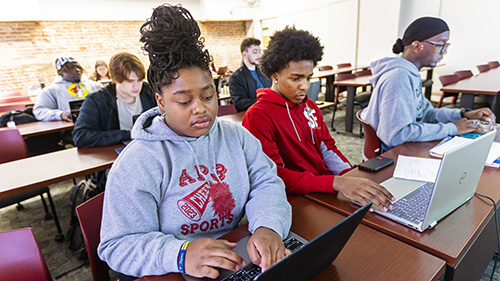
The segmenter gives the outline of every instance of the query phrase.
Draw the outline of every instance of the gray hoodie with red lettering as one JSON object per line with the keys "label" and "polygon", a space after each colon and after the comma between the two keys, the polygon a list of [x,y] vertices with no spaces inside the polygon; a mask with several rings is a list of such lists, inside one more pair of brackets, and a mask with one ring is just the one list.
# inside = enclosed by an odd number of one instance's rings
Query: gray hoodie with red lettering
{"label": "gray hoodie with red lettering", "polygon": [[166,125],[157,107],[140,115],[132,131],[133,141],[123,150],[110,170],[105,193],[100,243],[98,249],[99,256],[114,270],[131,276],[160,275],[178,271],[177,260],[182,243],[202,237],[216,238],[236,228],[243,215],[247,213],[250,233],[260,227],[271,228],[283,238],[288,234],[291,224],[291,208],[286,199],[284,183],[277,175],[275,164],[263,152],[259,141],[240,125],[229,121],[216,120],[208,134],[197,138],[180,136]]}

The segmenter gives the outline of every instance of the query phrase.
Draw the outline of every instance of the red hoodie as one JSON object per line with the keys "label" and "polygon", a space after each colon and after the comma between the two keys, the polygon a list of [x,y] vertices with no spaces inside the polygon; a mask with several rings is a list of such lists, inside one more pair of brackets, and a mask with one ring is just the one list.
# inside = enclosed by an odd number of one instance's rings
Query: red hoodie
{"label": "red hoodie", "polygon": [[257,90],[257,102],[248,109],[243,119],[242,125],[248,129],[252,134],[260,140],[264,152],[277,164],[278,174],[285,183],[287,193],[296,195],[314,192],[333,192],[333,181],[334,175],[342,175],[353,168],[346,158],[337,148],[323,119],[322,113],[315,103],[306,97],[304,101],[298,105],[290,102],[280,95],[269,88]]}

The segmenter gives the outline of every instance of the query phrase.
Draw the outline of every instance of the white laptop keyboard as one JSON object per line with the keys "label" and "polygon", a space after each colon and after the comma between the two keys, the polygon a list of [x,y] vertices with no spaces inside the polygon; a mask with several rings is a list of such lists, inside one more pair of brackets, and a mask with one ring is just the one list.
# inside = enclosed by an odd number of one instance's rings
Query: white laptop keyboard
{"label": "white laptop keyboard", "polygon": [[422,186],[418,188],[411,193],[402,198],[393,204],[394,208],[387,212],[396,216],[407,220],[416,224],[420,223],[423,219],[427,209],[427,205],[429,204],[432,193],[435,184],[431,182],[427,182]]}

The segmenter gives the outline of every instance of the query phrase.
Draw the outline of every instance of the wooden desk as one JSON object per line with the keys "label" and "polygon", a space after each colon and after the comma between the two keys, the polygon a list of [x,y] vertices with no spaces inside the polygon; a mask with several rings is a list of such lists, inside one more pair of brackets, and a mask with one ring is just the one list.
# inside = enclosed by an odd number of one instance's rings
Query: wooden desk
{"label": "wooden desk", "polygon": [[[18,129],[23,137],[30,137],[45,134],[61,131],[72,130],[74,126],[74,122],[62,121],[38,121],[40,122],[35,122],[17,125],[16,124],[16,129]],[[0,128],[0,130],[6,130],[9,128]]]}
{"label": "wooden desk", "polygon": [[[435,257],[381,233],[366,226],[360,225],[335,261],[312,280],[350,280],[438,280],[445,270],[445,262]],[[299,197],[291,202],[293,210],[293,219],[292,231],[309,240],[313,239],[346,217]],[[143,281],[160,280],[183,280],[179,274],[170,274],[163,276],[152,276],[139,278]],[[232,234],[230,241],[237,241],[248,233],[240,228],[230,233]]]}
{"label": "wooden desk", "polygon": [[[492,203],[475,195],[472,199],[438,222],[436,226],[421,233],[390,220],[376,214],[367,214],[363,223],[388,235],[442,259],[446,261],[447,265],[445,280],[478,280],[485,270],[497,247],[494,218],[493,213],[494,209]],[[315,193],[305,196],[311,200],[346,216],[359,208],[352,203],[341,194],[331,194]],[[398,146],[382,155],[397,160],[398,155],[425,157],[430,157],[428,151],[432,147],[438,143],[438,141],[422,143],[408,143]],[[500,197],[500,191],[497,184],[500,180],[500,170],[486,167],[478,185],[477,192],[492,197],[499,203]],[[391,177],[396,165],[392,165],[382,170],[374,173],[356,169],[350,172],[346,176],[369,178],[379,183]]]}
{"label": "wooden desk", "polygon": [[370,67],[365,65],[360,65],[362,66],[353,66],[351,67],[339,68],[328,70],[323,71],[315,70],[313,75],[312,78],[326,79],[326,83],[325,84],[326,88],[325,95],[325,100],[330,102],[334,101],[335,95],[334,97],[335,87],[333,83],[335,79],[335,75],[342,73],[351,72],[360,69],[367,69]]}
{"label": "wooden desk", "polygon": [[116,148],[124,145],[114,145],[116,146],[89,148],[80,149],[76,148],[72,148],[23,159],[2,164],[0,164],[0,174],[3,178],[0,182],[0,198],[6,197],[52,184],[82,176],[107,169],[111,167],[118,155],[115,151]]}
{"label": "wooden desk", "polygon": [[360,76],[362,77],[357,77],[353,79],[349,79],[341,81],[335,81],[333,85],[340,86],[347,86],[346,112],[345,123],[345,132],[352,133],[354,114],[354,97],[356,93],[356,89],[359,87],[364,87],[370,85],[370,81],[369,80],[371,76]]}
{"label": "wooden desk", "polygon": [[[456,83],[445,86],[440,89],[444,92],[457,93],[461,93],[461,102],[460,106],[467,108],[472,108],[474,100],[474,94],[490,95],[492,98],[500,93],[500,68],[496,68],[491,70],[466,79],[461,80]],[[500,110],[496,112],[496,104],[494,113],[498,116],[500,114]],[[497,122],[499,121],[497,118]]]}
{"label": "wooden desk", "polygon": [[239,124],[243,123],[242,122],[242,120],[245,114],[245,111],[241,111],[243,112],[234,113],[236,114],[230,114],[216,117],[222,120],[225,120],[235,122]]}

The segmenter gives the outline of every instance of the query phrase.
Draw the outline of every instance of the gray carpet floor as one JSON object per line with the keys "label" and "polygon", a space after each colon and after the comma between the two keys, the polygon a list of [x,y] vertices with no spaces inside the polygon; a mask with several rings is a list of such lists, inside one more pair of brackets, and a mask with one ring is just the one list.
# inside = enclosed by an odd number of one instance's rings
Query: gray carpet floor
{"label": "gray carpet floor", "polygon": [[[0,209],[0,231],[4,231],[19,228],[28,227],[32,228],[43,255],[55,280],[63,281],[70,280],[92,280],[89,264],[81,261],[74,257],[74,253],[67,248],[67,241],[63,242],[57,242],[53,240],[57,233],[53,220],[44,221],[44,212],[39,197],[23,201],[24,211],[17,211],[15,205]],[[72,180],[50,186],[52,196],[55,202],[62,227],[64,232],[68,229],[70,220],[70,191],[73,184]],[[331,132],[332,136],[336,141],[339,148],[349,160],[353,164],[357,164],[361,158],[361,152],[363,144],[363,139],[357,136],[342,134]],[[335,126],[341,132],[344,127],[344,111],[341,107],[337,112],[335,120]],[[480,280],[483,281],[489,280],[493,264],[493,260]],[[328,109],[323,111],[326,123],[330,124],[332,114],[331,110]],[[500,264],[495,271],[493,280],[499,280],[500,276]],[[355,120],[354,132],[359,134],[359,123]],[[112,279],[117,280],[117,273],[111,272]],[[77,182],[82,179],[80,177]]]}

